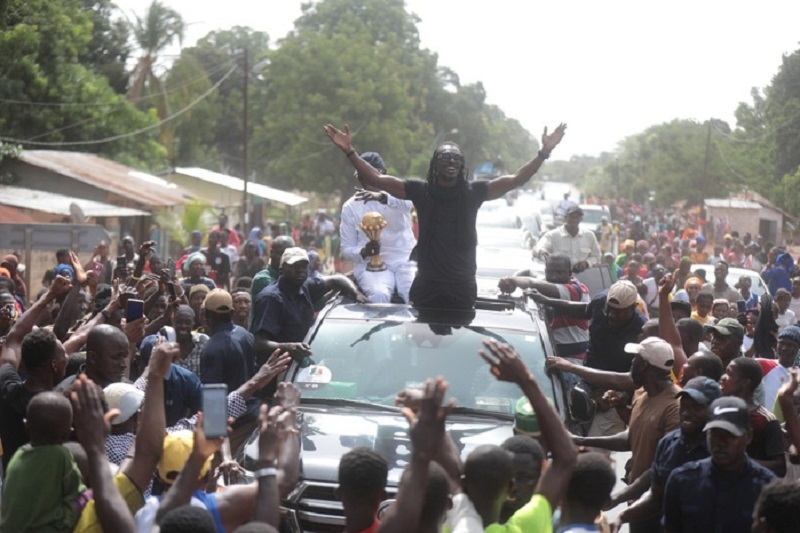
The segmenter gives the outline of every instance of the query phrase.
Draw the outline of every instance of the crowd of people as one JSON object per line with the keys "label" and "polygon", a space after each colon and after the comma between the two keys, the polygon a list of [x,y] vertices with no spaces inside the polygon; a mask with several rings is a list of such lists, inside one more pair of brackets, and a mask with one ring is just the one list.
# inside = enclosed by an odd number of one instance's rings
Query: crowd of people
{"label": "crowd of people", "polygon": [[[86,262],[69,250],[60,250],[37,297],[23,283],[17,256],[4,257],[0,269],[0,437],[4,478],[0,514],[1,531],[212,532],[275,532],[281,525],[280,502],[294,492],[301,475],[300,390],[281,378],[293,360],[302,363],[313,349],[305,340],[318,310],[336,292],[361,303],[403,302],[424,309],[472,309],[476,302],[475,221],[481,204],[526,185],[565,135],[564,124],[542,137],[542,150],[516,173],[472,182],[458,145],[446,142],[435,149],[425,181],[391,177],[380,154],[355,152],[349,132],[327,125],[326,134],[352,164],[360,187],[335,222],[321,214],[291,230],[271,227],[267,241],[258,228],[240,235],[223,216],[208,232],[194,231],[189,247],[173,257],[158,257],[155,243],[123,238],[115,261],[103,241]],[[545,279],[533,278],[527,268],[498,283],[504,293],[522,289],[546,310],[556,356],[547,358],[547,369],[566,386],[570,428],[548,398],[549,383],[540,383],[512,347],[488,338],[477,353],[497,380],[517,384],[520,394],[513,436],[500,445],[480,443],[464,458],[446,430],[454,402],[446,400],[448,384],[439,376],[397,392],[397,403],[408,422],[411,450],[393,503],[385,509],[390,464],[373,448],[355,447],[339,459],[337,496],[343,505],[346,532],[603,532],[627,522],[633,531],[795,531],[793,516],[800,512],[800,417],[797,411],[800,328],[794,319],[794,268],[787,251],[749,242],[740,247],[733,231],[720,254],[702,256],[706,239],[697,221],[649,215],[621,203],[613,209],[615,233],[624,228],[620,253],[608,255],[594,236],[579,229],[583,213],[578,205],[564,205],[565,223],[543,236],[535,251],[545,262]],[[225,385],[226,436],[210,432],[203,391]],[[726,279],[730,264],[743,265],[758,262],[771,293],[756,297],[744,277],[732,288]],[[241,470],[230,458],[255,431],[259,434],[257,463],[250,483],[234,483]],[[576,276],[606,264],[615,283],[593,296]],[[324,273],[319,257],[333,257],[336,246],[353,267],[349,275]],[[359,228],[365,214],[378,212],[389,224],[379,241]],[[631,451],[623,489],[618,491],[614,466],[607,451]],[[384,269],[368,267],[380,255]],[[612,518],[607,510],[628,504]]]}

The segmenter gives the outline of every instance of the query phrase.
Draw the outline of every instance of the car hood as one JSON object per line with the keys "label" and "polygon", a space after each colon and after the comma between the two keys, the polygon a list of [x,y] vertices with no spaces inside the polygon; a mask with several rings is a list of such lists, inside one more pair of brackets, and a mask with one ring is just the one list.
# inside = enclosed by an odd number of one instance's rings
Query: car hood
{"label": "car hood", "polygon": [[[338,467],[341,456],[356,447],[368,447],[380,453],[389,462],[389,484],[396,486],[404,469],[409,463],[411,447],[406,419],[399,413],[362,410],[349,406],[309,406],[303,405],[300,414],[301,462],[301,478],[308,481],[337,483]],[[512,422],[500,417],[452,414],[448,419],[447,429],[463,457],[480,444],[499,444],[512,435]],[[258,452],[257,430],[245,446],[243,466],[251,471]]]}

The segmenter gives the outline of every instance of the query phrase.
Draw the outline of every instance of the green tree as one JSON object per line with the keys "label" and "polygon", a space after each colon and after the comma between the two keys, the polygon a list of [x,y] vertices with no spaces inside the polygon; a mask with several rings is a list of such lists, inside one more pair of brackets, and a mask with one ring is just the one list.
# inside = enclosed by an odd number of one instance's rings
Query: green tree
{"label": "green tree", "polygon": [[[155,118],[139,111],[110,87],[107,79],[81,64],[79,59],[86,56],[93,38],[91,14],[80,0],[11,0],[0,8],[0,69],[3,73],[0,83],[0,130],[3,137],[24,140],[23,145],[30,148],[42,148],[33,142],[53,143],[49,148],[61,148],[94,152],[148,168],[160,160],[163,151],[153,137],[147,134],[130,136],[124,134],[153,125]],[[121,135],[117,141],[87,145],[58,144],[104,139]]]}
{"label": "green tree", "polygon": [[[153,0],[142,17],[135,15],[135,20],[131,26],[131,31],[140,53],[138,60],[131,73],[129,85],[129,94],[132,101],[137,104],[144,95],[152,95],[155,99],[155,109],[159,118],[163,120],[170,116],[170,106],[164,85],[157,72],[160,53],[175,41],[182,43],[186,29],[185,22],[178,12],[168,7],[159,0]],[[160,138],[167,150],[168,158],[172,162],[175,158],[174,125],[172,121],[163,123],[160,132]]]}
{"label": "green tree", "polygon": [[118,16],[116,5],[110,0],[82,0],[83,10],[90,14],[92,25],[92,37],[87,48],[79,57],[80,63],[90,67],[93,71],[106,77],[112,88],[119,94],[126,94],[128,85],[128,74],[126,65],[131,53],[129,25],[126,20]]}
{"label": "green tree", "polygon": [[[202,164],[208,168],[238,176],[243,175],[243,93],[244,79],[248,80],[250,106],[248,136],[252,140],[253,133],[262,121],[263,113],[263,103],[266,97],[269,77],[265,66],[269,51],[269,38],[267,34],[247,27],[236,26],[228,30],[211,32],[199,40],[195,46],[182,50],[180,62],[189,58],[205,71],[208,83],[212,84],[221,83],[210,100],[213,104],[213,114],[217,117],[214,124],[204,131],[201,146],[191,148],[191,154],[184,152],[178,155],[178,161],[184,164]],[[187,135],[198,135],[191,121],[182,118],[179,122],[185,133],[177,132],[183,150],[187,142]],[[243,70],[243,56],[246,48],[248,52],[249,66],[247,76]],[[254,151],[251,146],[251,159],[255,161],[251,168],[258,168],[259,153]],[[223,77],[229,73],[231,68],[235,68],[234,72],[223,81]],[[201,87],[192,85],[191,91],[200,91]]]}

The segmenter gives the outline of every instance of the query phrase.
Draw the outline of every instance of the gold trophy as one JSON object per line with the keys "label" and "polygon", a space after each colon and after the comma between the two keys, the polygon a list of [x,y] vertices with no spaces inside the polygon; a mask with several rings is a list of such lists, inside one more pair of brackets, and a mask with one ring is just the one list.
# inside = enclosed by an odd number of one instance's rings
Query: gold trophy
{"label": "gold trophy", "polygon": [[[363,217],[359,227],[367,236],[370,240],[380,243],[381,232],[388,224],[382,214],[378,212],[368,212]],[[372,272],[384,271],[388,268],[386,264],[379,255],[373,255],[365,270]]]}

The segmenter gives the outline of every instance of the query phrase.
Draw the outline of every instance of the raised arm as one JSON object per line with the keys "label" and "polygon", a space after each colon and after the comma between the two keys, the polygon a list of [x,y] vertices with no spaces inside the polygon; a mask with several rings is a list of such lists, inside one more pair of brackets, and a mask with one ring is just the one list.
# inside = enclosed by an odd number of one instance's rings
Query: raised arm
{"label": "raised arm", "polygon": [[163,441],[166,431],[166,419],[164,405],[164,379],[169,372],[173,360],[180,356],[180,347],[175,343],[161,342],[153,347],[147,370],[149,378],[146,386],[144,400],[140,416],[140,420],[135,440],[135,453],[132,459],[123,463],[121,469],[143,493],[152,478],[163,449]]}
{"label": "raised arm", "polygon": [[69,292],[73,288],[70,281],[67,277],[56,276],[47,293],[38,300],[25,312],[21,315],[12,327],[8,334],[0,352],[0,365],[8,363],[13,365],[15,369],[19,368],[21,357],[21,345],[24,338],[33,328],[38,321],[42,313],[53,300]]}
{"label": "raised arm", "polygon": [[560,295],[557,286],[546,281],[535,279],[531,277],[521,276],[512,276],[514,277],[502,278],[498,283],[498,287],[505,293],[511,293],[518,288],[524,290],[534,289],[544,296],[551,298],[559,298]]}
{"label": "raised arm", "polygon": [[419,530],[421,514],[425,502],[428,468],[430,462],[438,452],[445,434],[445,422],[447,415],[454,405],[452,401],[446,406],[442,405],[448,384],[439,378],[435,381],[430,379],[426,381],[418,415],[409,408],[403,408],[402,412],[409,422],[412,447],[411,460],[402,478],[393,512],[381,523],[380,533],[401,533]]}
{"label": "raised arm", "polygon": [[279,430],[281,423],[280,417],[289,417],[289,412],[284,412],[282,407],[276,406],[271,409],[266,405],[262,405],[260,413],[259,458],[255,473],[258,489],[254,520],[260,522],[267,523],[278,529],[280,517],[279,502],[280,502],[277,478],[278,471],[277,466],[280,444],[280,437]]}
{"label": "raised arm", "polygon": [[135,523],[126,503],[114,483],[105,453],[105,438],[110,428],[110,419],[119,413],[117,409],[109,411],[104,417],[101,395],[96,385],[84,375],[80,375],[71,394],[74,413],[74,424],[78,439],[85,450],[88,458],[89,475],[97,518],[103,531],[126,533],[134,533]]}
{"label": "raised arm", "polygon": [[793,369],[789,371],[790,375],[789,380],[781,386],[778,392],[778,401],[784,416],[787,431],[790,442],[794,445],[796,453],[800,453],[800,421],[797,410],[793,402],[793,397],[798,386],[798,380],[797,369]]}
{"label": "raised arm", "polygon": [[344,132],[330,124],[323,127],[326,133],[333,143],[344,152],[347,158],[363,180],[365,185],[371,186],[387,192],[396,198],[405,199],[405,186],[403,180],[389,175],[383,175],[370,164],[362,159],[352,146],[349,125],[345,125]]}
{"label": "raised arm", "polygon": [[559,357],[548,357],[546,360],[546,369],[572,373],[593,385],[611,390],[633,392],[636,388],[630,376],[630,373],[624,372],[616,372],[600,370],[585,366],[572,363],[566,359]]}
{"label": "raised arm", "polygon": [[188,459],[173,485],[163,498],[156,515],[156,521],[158,525],[167,513],[176,508],[190,503],[192,493],[197,485],[202,469],[208,458],[217,453],[220,449],[225,438],[207,439],[203,430],[203,416],[202,412],[198,414],[194,432],[193,449]]}
{"label": "raised arm", "polygon": [[526,163],[521,167],[512,175],[507,175],[498,177],[491,180],[488,185],[487,200],[500,198],[508,192],[525,184],[538,170],[544,161],[549,157],[551,152],[560,142],[565,134],[566,124],[562,123],[550,134],[547,133],[547,128],[545,127],[542,139],[542,147],[537,156]]}
{"label": "raised arm", "polygon": [[672,346],[674,356],[673,371],[676,377],[680,379],[680,375],[689,355],[684,352],[683,346],[679,331],[675,323],[671,307],[670,296],[674,287],[674,282],[672,274],[665,274],[659,284],[659,314],[658,321],[660,336]]}
{"label": "raised arm", "polygon": [[556,309],[573,318],[586,319],[592,318],[589,312],[589,304],[584,302],[575,302],[549,297],[541,293],[537,289],[532,289],[528,294],[535,302]]}
{"label": "raised arm", "polygon": [[567,488],[573,470],[577,462],[577,451],[568,432],[554,408],[550,405],[531,372],[510,345],[498,343],[495,339],[488,339],[483,341],[491,356],[482,350],[478,353],[490,365],[492,374],[499,380],[518,384],[529,401],[539,421],[543,444],[552,453],[552,462],[540,478],[536,492],[547,499],[552,510],[558,506]]}

